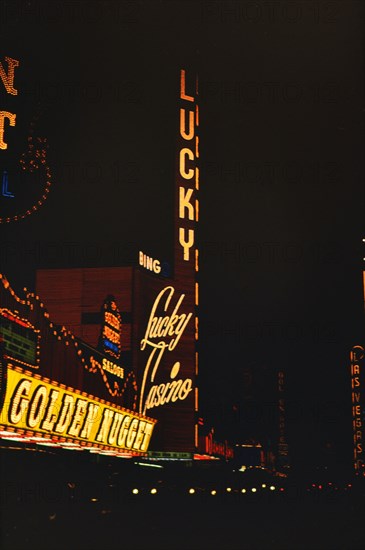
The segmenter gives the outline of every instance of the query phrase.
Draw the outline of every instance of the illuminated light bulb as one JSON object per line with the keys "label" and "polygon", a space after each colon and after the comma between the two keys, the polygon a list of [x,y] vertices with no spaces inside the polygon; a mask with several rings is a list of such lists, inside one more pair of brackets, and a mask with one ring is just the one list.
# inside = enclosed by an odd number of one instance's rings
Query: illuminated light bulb
{"label": "illuminated light bulb", "polygon": [[139,492],[139,490],[135,488],[135,489],[132,490],[133,495],[134,494],[138,494]]}
{"label": "illuminated light bulb", "polygon": [[257,490],[257,489],[253,487],[251,490],[252,492],[256,492]]}
{"label": "illuminated light bulb", "polygon": [[156,494],[157,493],[157,489],[153,488],[151,490],[151,494]]}
{"label": "illuminated light bulb", "polygon": [[99,500],[96,498],[91,498],[91,500],[90,498],[91,502],[96,502]]}
{"label": "illuminated light bulb", "polygon": [[244,487],[241,491],[242,493],[246,493],[246,489]]}
{"label": "illuminated light bulb", "polygon": [[270,486],[270,490],[273,491],[275,490],[275,486],[271,485],[273,486]]}
{"label": "illuminated light bulb", "polygon": [[211,495],[215,496],[217,492],[215,491],[217,490],[212,490],[211,493]]}
{"label": "illuminated light bulb", "polygon": [[266,484],[262,484],[262,488],[266,488]]}
{"label": "illuminated light bulb", "polygon": [[194,488],[190,488],[189,490],[189,494],[194,494],[195,493],[195,489]]}
{"label": "illuminated light bulb", "polygon": [[231,492],[233,490],[229,487],[227,487],[226,490],[227,492]]}

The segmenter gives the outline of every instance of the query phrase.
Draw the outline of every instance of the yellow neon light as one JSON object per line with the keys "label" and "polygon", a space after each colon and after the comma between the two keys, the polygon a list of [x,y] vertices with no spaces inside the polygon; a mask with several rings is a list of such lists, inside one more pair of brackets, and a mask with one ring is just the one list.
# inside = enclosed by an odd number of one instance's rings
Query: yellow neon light
{"label": "yellow neon light", "polygon": [[190,189],[185,190],[185,188],[181,186],[180,185],[179,192],[179,217],[181,218],[185,218],[185,209],[187,209],[188,213],[188,219],[190,220],[194,220],[194,208],[190,201],[191,198],[194,190],[190,188]]}
{"label": "yellow neon light", "polygon": [[199,251],[197,248],[195,251],[195,269],[198,273],[199,269]]}
{"label": "yellow neon light", "polygon": [[186,140],[191,140],[194,136],[194,132],[195,128],[194,123],[194,111],[188,111],[189,115],[189,125],[188,132],[186,132],[186,113],[185,109],[180,109],[180,132],[182,137]]}
{"label": "yellow neon light", "polygon": [[154,426],[156,421],[147,417],[116,406],[92,396],[57,383],[18,368],[12,369],[8,367],[8,380],[4,406],[1,412],[0,419],[1,426],[28,435],[35,433],[39,435],[45,434],[58,438],[66,438],[86,446],[98,447],[102,446],[104,450],[110,448],[115,451],[126,450],[137,453],[143,453],[147,451]]}
{"label": "yellow neon light", "polygon": [[16,115],[7,111],[0,111],[0,149],[5,150],[8,148],[7,144],[4,140],[4,120],[7,119],[9,120],[9,125],[13,127],[14,127],[16,123]]}
{"label": "yellow neon light", "polygon": [[187,241],[185,237],[186,236],[186,232],[185,228],[180,227],[179,230],[179,243],[183,248],[183,256],[184,260],[189,261],[190,257],[190,248],[193,246],[194,242],[194,232],[192,229],[188,229],[188,237]]}
{"label": "yellow neon light", "polygon": [[188,148],[182,148],[180,152],[179,160],[179,164],[180,174],[184,179],[192,179],[194,175],[194,170],[190,168],[187,172],[186,169],[186,158],[187,156],[189,160],[194,161],[194,153]]}
{"label": "yellow neon light", "polygon": [[195,186],[198,191],[199,189],[199,168],[197,167],[195,167]]}

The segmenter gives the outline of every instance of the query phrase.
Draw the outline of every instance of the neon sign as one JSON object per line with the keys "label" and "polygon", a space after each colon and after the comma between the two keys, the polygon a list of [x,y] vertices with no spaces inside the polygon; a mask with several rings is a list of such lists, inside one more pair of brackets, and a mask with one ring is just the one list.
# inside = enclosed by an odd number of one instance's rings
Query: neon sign
{"label": "neon sign", "polygon": [[[179,187],[179,218],[185,222],[179,228],[179,243],[183,250],[183,261],[189,261],[190,257],[190,248],[193,247],[195,239],[194,229],[190,227],[188,220],[193,222],[198,220],[198,200],[193,200],[194,191],[199,188],[199,169],[194,164],[199,155],[199,140],[195,130],[199,122],[198,107],[195,103],[195,97],[186,94],[186,80],[185,70],[181,70],[180,75],[180,99],[182,100],[184,107],[180,109],[180,135],[183,141],[182,146],[179,152],[179,175],[181,179]],[[195,189],[190,184],[195,181]]]}
{"label": "neon sign", "polygon": [[14,198],[14,195],[10,192],[8,190],[8,175],[7,171],[4,170],[3,172],[2,181],[2,194],[5,198],[6,197]]}
{"label": "neon sign", "polygon": [[152,258],[145,254],[141,251],[139,251],[139,265],[150,271],[154,272],[155,274],[159,274],[161,271],[161,264],[159,260],[155,259]]}
{"label": "neon sign", "polygon": [[[18,93],[17,89],[14,88],[14,76],[15,68],[19,66],[19,61],[9,57],[5,57],[8,67],[7,73],[5,70],[1,62],[0,63],[0,77],[7,93],[13,95],[17,95]],[[16,123],[16,114],[12,113],[8,111],[0,111],[0,149],[6,150],[8,146],[4,140],[5,126],[5,120],[9,121],[8,122],[9,126],[14,127]]]}
{"label": "neon sign", "polygon": [[361,406],[361,390],[362,386],[361,375],[361,369],[363,365],[363,361],[365,354],[364,348],[361,346],[354,346],[350,353],[351,386],[352,410],[353,443],[353,451],[354,467],[356,471],[364,468],[363,430],[363,422]]}
{"label": "neon sign", "polygon": [[[179,309],[186,295],[182,293],[169,315],[168,309],[175,292],[173,286],[166,286],[158,295],[152,307],[145,334],[140,343],[140,350],[150,349],[150,352],[143,375],[139,409],[143,415],[147,409],[164,405],[168,403],[186,399],[194,386],[191,378],[175,380],[181,367],[180,362],[175,362],[171,369],[169,382],[151,386],[146,399],[145,390],[147,381],[154,383],[159,366],[166,351],[171,352],[176,348],[192,316],[192,313],[180,313]],[[165,315],[157,315],[158,311]]]}
{"label": "neon sign", "polygon": [[31,437],[51,436],[51,441],[59,441],[65,444],[73,444],[88,448],[119,451],[129,451],[133,453],[143,453],[147,451],[155,423],[153,419],[148,418],[111,404],[92,396],[39,376],[35,378],[31,373],[19,368],[8,368],[8,377],[5,404],[0,416],[0,430],[13,430],[18,433]]}
{"label": "neon sign", "polygon": [[103,305],[103,312],[104,316],[101,337],[101,347],[104,352],[118,359],[119,359],[121,351],[121,317],[114,298],[113,296],[109,295],[106,299]]}
{"label": "neon sign", "polygon": [[[7,157],[8,153],[8,139],[14,134],[10,134],[11,128],[16,127],[17,118],[12,105],[0,111],[0,156],[5,165],[0,167],[1,188],[0,197],[1,201],[0,224],[7,223],[24,219],[38,210],[44,203],[48,197],[51,185],[51,172],[47,162],[47,139],[38,135],[36,130],[38,114],[34,114],[31,121],[26,145],[15,162]],[[21,63],[17,60],[5,55],[5,61],[0,62],[0,79],[6,93],[12,96],[18,96],[18,90],[15,86],[15,70]],[[13,101],[9,96],[9,102]]]}

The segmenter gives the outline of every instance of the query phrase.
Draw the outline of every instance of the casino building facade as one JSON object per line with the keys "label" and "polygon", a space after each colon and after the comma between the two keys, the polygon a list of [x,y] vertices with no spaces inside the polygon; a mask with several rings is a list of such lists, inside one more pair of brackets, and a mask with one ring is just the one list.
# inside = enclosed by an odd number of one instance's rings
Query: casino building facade
{"label": "casino building facade", "polygon": [[199,126],[198,85],[194,74],[181,70],[178,77],[176,117],[177,139],[175,181],[173,267],[167,274],[160,259],[151,257],[148,250],[138,251],[134,266],[103,268],[53,269],[38,270],[36,278],[36,294],[25,290],[23,296],[17,296],[4,275],[0,280],[0,311],[2,344],[1,375],[2,411],[0,421],[0,439],[52,446],[129,457],[150,452],[150,456],[203,458],[218,453],[226,458],[233,453],[227,444],[213,444],[211,439],[199,435],[198,371],[199,367],[199,255],[196,232],[199,219]]}

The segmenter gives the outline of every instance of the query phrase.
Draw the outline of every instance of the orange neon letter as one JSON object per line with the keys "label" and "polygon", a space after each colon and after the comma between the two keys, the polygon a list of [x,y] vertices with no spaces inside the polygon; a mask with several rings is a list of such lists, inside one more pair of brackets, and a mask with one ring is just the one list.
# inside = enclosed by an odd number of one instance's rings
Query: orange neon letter
{"label": "orange neon letter", "polygon": [[7,149],[7,145],[4,141],[4,120],[5,118],[9,119],[9,122],[10,126],[15,126],[16,120],[16,115],[11,113],[7,111],[0,111],[0,149],[4,149],[3,150]]}
{"label": "orange neon letter", "polygon": [[4,85],[7,93],[14,95],[18,95],[18,91],[13,87],[14,81],[14,69],[19,66],[19,61],[8,57],[4,57],[8,64],[8,71],[7,75],[0,61],[0,77]]}

